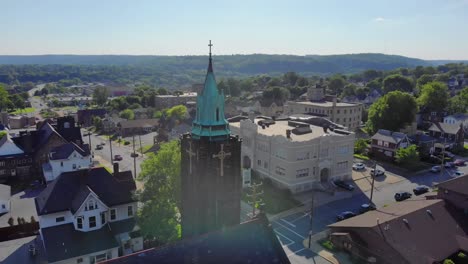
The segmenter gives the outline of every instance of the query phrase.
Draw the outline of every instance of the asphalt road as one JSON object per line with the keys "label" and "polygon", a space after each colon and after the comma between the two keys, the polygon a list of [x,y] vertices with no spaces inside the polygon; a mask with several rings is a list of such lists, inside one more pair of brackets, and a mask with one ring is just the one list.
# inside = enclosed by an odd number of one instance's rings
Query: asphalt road
{"label": "asphalt road", "polygon": [[[310,251],[304,248],[303,241],[309,235],[311,217],[310,216],[310,204],[305,211],[292,214],[273,221],[272,224],[277,235],[292,263],[302,264],[305,263],[321,263],[326,260],[316,256]],[[442,177],[440,173],[434,173],[428,172],[402,179],[401,181],[395,183],[381,184],[379,188],[374,189],[373,200],[377,207],[382,207],[389,204],[395,203],[394,194],[399,191],[407,191],[412,193],[412,189],[419,185],[426,185],[430,187],[435,183],[444,181],[453,178],[450,174],[457,170],[461,171],[468,174],[468,166],[463,166],[448,170]],[[312,233],[315,234],[325,230],[328,225],[336,222],[336,215],[344,211],[353,211],[357,213],[361,204],[369,202],[370,190],[364,192],[358,189],[354,191],[354,195],[349,199],[338,200],[315,208],[312,221]],[[426,199],[422,196],[413,196],[413,199]],[[383,181],[385,176],[375,178],[379,181]]]}

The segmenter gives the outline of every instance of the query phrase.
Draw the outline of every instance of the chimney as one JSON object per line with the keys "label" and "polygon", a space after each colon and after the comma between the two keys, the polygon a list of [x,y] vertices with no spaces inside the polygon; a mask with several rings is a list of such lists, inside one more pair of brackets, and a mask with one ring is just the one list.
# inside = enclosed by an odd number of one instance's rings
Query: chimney
{"label": "chimney", "polygon": [[289,140],[291,137],[291,130],[287,129],[286,132],[286,136]]}
{"label": "chimney", "polygon": [[118,176],[116,174],[120,173],[119,172],[119,164],[118,162],[114,162],[113,164],[113,168],[114,176]]}

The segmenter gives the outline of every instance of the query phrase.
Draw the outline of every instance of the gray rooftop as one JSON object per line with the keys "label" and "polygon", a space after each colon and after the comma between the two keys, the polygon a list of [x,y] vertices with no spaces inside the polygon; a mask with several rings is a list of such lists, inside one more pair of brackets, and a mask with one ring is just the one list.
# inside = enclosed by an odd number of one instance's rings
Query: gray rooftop
{"label": "gray rooftop", "polygon": [[376,134],[373,135],[372,138],[373,139],[379,140],[392,143],[397,144],[403,139],[406,137],[406,134],[399,132],[394,132],[387,130],[383,129],[379,129]]}

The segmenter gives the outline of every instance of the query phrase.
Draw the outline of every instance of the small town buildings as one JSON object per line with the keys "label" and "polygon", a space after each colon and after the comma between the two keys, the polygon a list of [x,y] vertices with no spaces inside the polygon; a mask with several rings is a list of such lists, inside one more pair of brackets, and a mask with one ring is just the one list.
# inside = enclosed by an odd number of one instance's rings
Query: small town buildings
{"label": "small town buildings", "polygon": [[88,127],[93,125],[92,118],[93,116],[104,118],[107,112],[105,109],[81,109],[77,111],[77,114],[78,124],[84,127]]}
{"label": "small town buildings", "polygon": [[146,250],[139,254],[135,254],[116,259],[110,260],[108,264],[130,264],[153,263],[163,264],[182,263],[221,263],[225,264],[250,263],[277,263],[286,264],[290,263],[288,258],[274,231],[265,216],[260,215],[253,220],[202,235],[180,241],[160,247]]}
{"label": "small town buildings", "polygon": [[161,109],[168,108],[178,105],[184,105],[188,103],[188,102],[192,102],[196,101],[197,97],[197,93],[195,92],[186,92],[186,93],[174,95],[156,95],[155,98],[155,106],[157,109]]}
{"label": "small town buildings", "polygon": [[90,153],[88,144],[81,147],[74,143],[67,143],[62,145],[55,147],[50,150],[49,158],[49,162],[43,164],[43,174],[46,181],[47,182],[53,181],[60,175],[65,172],[67,172],[89,168],[91,168],[93,164],[93,160]]}
{"label": "small town buildings", "polygon": [[441,123],[437,122],[432,124],[428,129],[429,135],[435,138],[439,139],[440,142],[450,143],[451,146],[454,147],[456,146],[463,147],[464,143],[464,130],[462,124],[455,124]]}
{"label": "small town buildings", "polygon": [[270,102],[270,103],[260,100],[254,104],[255,113],[256,112],[262,114],[260,115],[269,116],[279,116],[283,114],[284,110],[284,106],[281,102],[275,103],[277,102]]}
{"label": "small town buildings", "polygon": [[329,119],[333,122],[344,126],[348,128],[348,130],[353,131],[360,128],[363,105],[359,103],[348,103],[338,102],[335,96],[332,101],[327,101],[323,91],[323,87],[319,86],[308,88],[307,101],[297,101],[299,102],[291,101],[287,102],[287,114],[291,115],[294,114],[308,114],[325,117]]}
{"label": "small town buildings", "polygon": [[35,200],[37,212],[39,216],[40,232],[48,263],[95,263],[135,252],[143,249],[143,241],[134,218],[137,210],[137,202],[133,197],[136,186],[130,171],[119,172],[117,163],[114,167],[114,176],[104,168],[93,168],[63,173],[43,190]]}
{"label": "small town buildings", "polygon": [[239,135],[242,139],[242,163],[244,182],[249,181],[250,169],[261,177],[270,178],[273,183],[279,187],[288,189],[295,193],[306,191],[316,188],[330,188],[328,183],[336,179],[347,180],[351,178],[353,159],[353,153],[355,134],[345,130],[334,128],[325,124],[321,126],[309,124],[306,120],[277,120],[257,118],[253,120],[245,119],[236,122],[234,118],[230,125],[232,133]]}
{"label": "small town buildings", "polygon": [[140,119],[138,120],[130,120],[122,121],[117,125],[121,136],[124,137],[128,137],[134,135],[139,135],[151,132],[156,130],[159,124],[159,119]]}
{"label": "small town buildings", "polygon": [[458,114],[451,115],[444,117],[443,123],[449,124],[453,124],[457,125],[462,124],[466,133],[468,133],[468,113],[462,114],[464,113],[456,113]]}
{"label": "small town buildings", "polygon": [[16,177],[21,178],[26,177],[30,174],[30,170],[33,163],[33,157],[30,153],[25,153],[11,138],[9,134],[5,134],[0,140],[0,182],[5,182],[11,177]]}
{"label": "small town buildings", "polygon": [[106,116],[108,117],[103,118],[102,121],[103,129],[102,127],[102,132],[106,133],[107,134],[116,133],[114,132],[118,131],[118,123],[119,123],[126,120],[119,117]]}
{"label": "small town buildings", "polygon": [[8,124],[10,129],[19,129],[26,128],[32,126],[33,126],[36,124],[36,120],[34,116],[19,115],[17,116],[13,115],[8,117],[9,124]]}
{"label": "small town buildings", "polygon": [[385,159],[389,159],[393,160],[395,158],[397,150],[400,148],[405,148],[410,145],[410,141],[406,134],[398,132],[393,132],[388,130],[380,129],[371,138],[371,152],[377,157]]}
{"label": "small town buildings", "polygon": [[461,251],[468,252],[468,242],[466,217],[445,201],[440,199],[413,199],[396,203],[329,225],[330,231],[330,239],[336,248],[344,250],[368,263],[391,263],[428,264],[441,263],[447,258]]}
{"label": "small town buildings", "polygon": [[10,208],[11,190],[11,187],[8,185],[0,184],[0,215],[4,214],[8,212],[9,212]]}

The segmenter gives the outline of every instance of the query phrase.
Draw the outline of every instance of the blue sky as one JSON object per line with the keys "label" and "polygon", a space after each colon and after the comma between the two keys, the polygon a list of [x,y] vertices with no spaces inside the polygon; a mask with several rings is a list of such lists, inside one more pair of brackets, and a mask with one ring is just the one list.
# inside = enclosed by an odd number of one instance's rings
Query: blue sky
{"label": "blue sky", "polygon": [[1,13],[0,34],[0,54],[101,54],[198,55],[207,53],[207,43],[210,38],[214,42],[213,54],[250,54],[255,53],[278,54],[333,54],[373,52],[408,56],[426,59],[468,59],[468,0],[411,1],[357,0],[321,0],[291,0],[287,1],[263,0],[206,1],[154,0],[82,0],[76,1],[54,0],[0,0]]}

